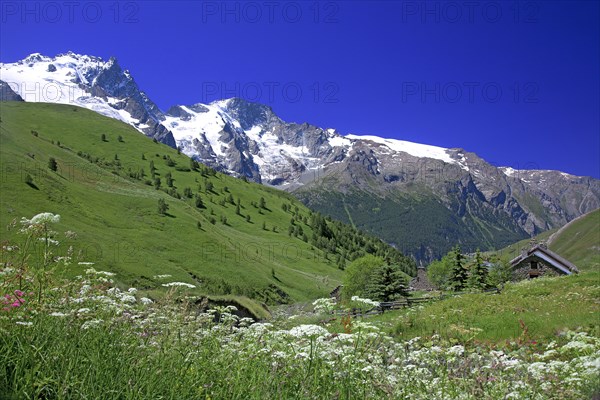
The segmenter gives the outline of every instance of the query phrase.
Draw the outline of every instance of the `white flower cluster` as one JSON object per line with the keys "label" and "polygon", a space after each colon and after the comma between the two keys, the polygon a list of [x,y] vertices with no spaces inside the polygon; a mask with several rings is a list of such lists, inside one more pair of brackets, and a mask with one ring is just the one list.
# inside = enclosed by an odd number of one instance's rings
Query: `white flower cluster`
{"label": "white flower cluster", "polygon": [[194,288],[197,286],[188,283],[182,282],[172,282],[168,283],[162,284],[163,287],[181,287]]}
{"label": "white flower cluster", "polygon": [[330,298],[320,298],[311,303],[313,304],[315,313],[329,313],[333,310],[335,306],[335,302],[334,299]]}
{"label": "white flower cluster", "polygon": [[365,298],[361,298],[358,296],[352,296],[351,299],[352,301],[365,304],[370,306],[377,307],[381,304],[380,303],[376,301],[374,301],[370,299]]}

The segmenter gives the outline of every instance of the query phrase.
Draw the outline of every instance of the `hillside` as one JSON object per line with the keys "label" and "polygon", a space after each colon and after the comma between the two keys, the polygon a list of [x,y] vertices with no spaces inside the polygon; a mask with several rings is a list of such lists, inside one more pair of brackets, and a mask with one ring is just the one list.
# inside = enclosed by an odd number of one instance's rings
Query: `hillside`
{"label": "hillside", "polygon": [[598,269],[600,266],[600,209],[597,209],[573,221],[563,227],[554,235],[549,238],[549,248],[559,254],[571,261],[581,269]]}
{"label": "hillside", "polygon": [[[14,220],[44,212],[60,214],[62,219],[56,227],[61,243],[56,252],[65,255],[71,245],[75,261],[68,268],[68,274],[81,274],[84,268],[76,262],[94,262],[94,268],[116,272],[121,284],[131,284],[149,292],[160,290],[165,282],[178,281],[197,286],[190,292],[200,294],[240,295],[271,303],[278,303],[309,299],[324,295],[339,283],[345,263],[367,251],[379,254],[403,266],[406,272],[412,273],[414,266],[398,252],[377,239],[365,236],[352,228],[314,214],[289,194],[257,184],[233,178],[194,162],[176,150],[144,136],[127,124],[75,106],[39,103],[3,102],[0,106],[0,143],[2,167],[0,210],[1,239],[3,243],[17,239],[16,228],[8,231],[4,228]],[[164,216],[158,212],[158,203],[161,199],[169,206]],[[47,168],[51,157],[57,161],[56,173]],[[65,231],[76,232],[76,238],[65,239]]]}
{"label": "hillside", "polygon": [[571,261],[582,271],[596,269],[600,268],[600,209],[596,209],[570,222],[561,228],[545,232],[530,239],[523,240],[506,247],[497,252],[504,259],[509,260],[519,255],[522,250],[529,247],[531,240],[535,242],[545,242],[551,250]]}

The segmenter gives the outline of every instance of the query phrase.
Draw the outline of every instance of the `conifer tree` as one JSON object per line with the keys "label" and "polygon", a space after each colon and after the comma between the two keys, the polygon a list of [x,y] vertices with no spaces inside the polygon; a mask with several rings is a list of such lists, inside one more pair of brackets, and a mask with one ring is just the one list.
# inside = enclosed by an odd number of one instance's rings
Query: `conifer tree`
{"label": "conifer tree", "polygon": [[476,253],[474,262],[469,269],[469,273],[468,286],[473,289],[480,290],[485,290],[486,286],[488,271],[482,256],[478,248]]}
{"label": "conifer tree", "polygon": [[463,290],[466,286],[468,278],[468,269],[465,263],[464,256],[459,245],[456,245],[452,251],[452,270],[450,280],[450,285],[453,290],[458,291]]}

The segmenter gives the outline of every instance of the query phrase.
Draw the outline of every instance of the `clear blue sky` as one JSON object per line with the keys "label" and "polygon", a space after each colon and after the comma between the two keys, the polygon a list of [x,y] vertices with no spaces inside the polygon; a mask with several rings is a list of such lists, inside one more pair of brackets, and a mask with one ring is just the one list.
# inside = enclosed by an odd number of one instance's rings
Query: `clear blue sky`
{"label": "clear blue sky", "polygon": [[597,1],[486,1],[482,2],[406,1],[262,1],[242,2],[203,1],[193,2],[132,1],[27,2],[11,1],[1,2],[0,61],[10,63],[36,51],[49,56],[70,51],[104,57],[116,56],[123,67],[130,70],[141,88],[164,110],[175,104],[189,104],[238,95],[270,105],[285,120],[337,128],[341,133],[370,134],[474,151],[493,164],[524,168],[559,169],[573,174],[600,177],[600,7]]}

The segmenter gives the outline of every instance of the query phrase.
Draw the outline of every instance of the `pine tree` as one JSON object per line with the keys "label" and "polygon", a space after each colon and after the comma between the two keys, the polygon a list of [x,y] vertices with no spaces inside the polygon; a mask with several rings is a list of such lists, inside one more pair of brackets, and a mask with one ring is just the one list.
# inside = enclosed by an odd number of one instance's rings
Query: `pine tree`
{"label": "pine tree", "polygon": [[398,266],[394,266],[386,264],[378,268],[371,274],[370,281],[367,285],[366,292],[367,296],[373,300],[384,301],[384,302],[393,301],[402,296],[408,296],[407,281],[404,275]]}
{"label": "pine tree", "polygon": [[169,207],[167,203],[162,198],[158,200],[158,211],[160,215],[164,215],[166,214]]}
{"label": "pine tree", "polygon": [[56,172],[58,167],[57,163],[55,159],[56,158],[50,157],[48,163],[48,168],[53,171]]}
{"label": "pine tree", "polygon": [[478,290],[484,290],[487,286],[487,279],[488,271],[481,254],[478,248],[476,253],[474,262],[470,268],[470,272],[468,282],[468,287]]}
{"label": "pine tree", "polygon": [[169,172],[165,174],[166,183],[168,187],[173,187],[173,181],[172,174]]}
{"label": "pine tree", "polygon": [[264,197],[261,197],[259,200],[259,208],[262,209],[266,209],[266,203]]}
{"label": "pine tree", "polygon": [[452,251],[452,268],[450,280],[450,285],[453,290],[458,291],[463,290],[466,286],[468,278],[468,270],[465,264],[464,259],[464,255],[462,254],[460,246],[456,245]]}
{"label": "pine tree", "polygon": [[204,208],[204,205],[201,197],[199,196],[201,195],[196,194],[195,199],[195,206],[198,208]]}

